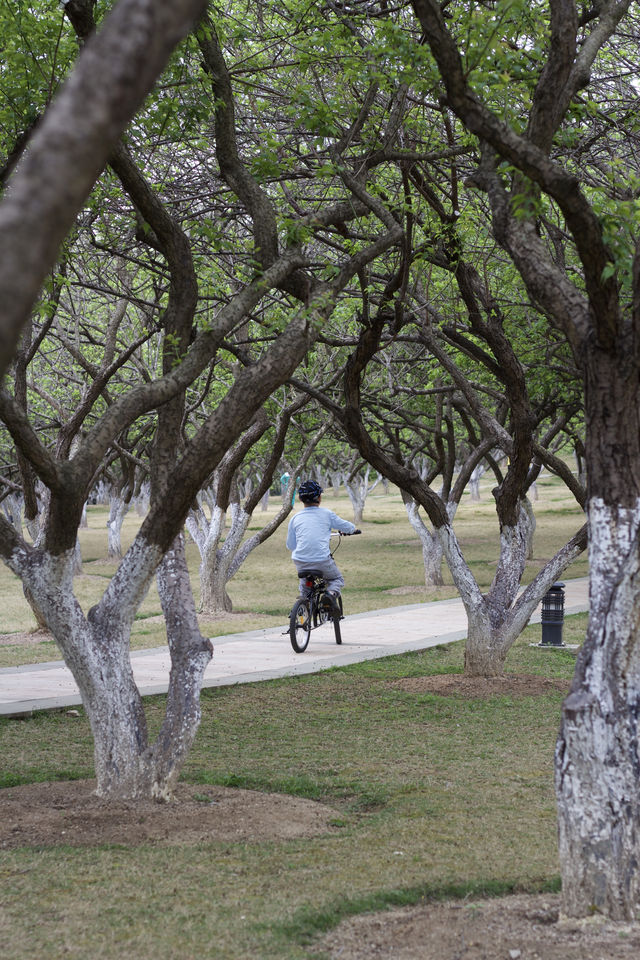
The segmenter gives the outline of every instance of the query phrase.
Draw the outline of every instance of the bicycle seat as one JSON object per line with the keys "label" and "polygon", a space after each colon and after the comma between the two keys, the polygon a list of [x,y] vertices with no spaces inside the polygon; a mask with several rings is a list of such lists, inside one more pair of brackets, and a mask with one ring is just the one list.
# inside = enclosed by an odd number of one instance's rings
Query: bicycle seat
{"label": "bicycle seat", "polygon": [[301,579],[310,579],[312,580],[318,578],[323,579],[323,575],[321,571],[312,569],[299,572],[298,577]]}

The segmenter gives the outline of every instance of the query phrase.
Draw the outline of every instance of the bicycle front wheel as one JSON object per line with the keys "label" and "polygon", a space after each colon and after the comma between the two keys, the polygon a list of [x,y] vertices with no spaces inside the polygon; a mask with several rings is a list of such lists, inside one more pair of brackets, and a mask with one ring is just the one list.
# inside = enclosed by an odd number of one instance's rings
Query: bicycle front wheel
{"label": "bicycle front wheel", "polygon": [[309,600],[302,598],[296,601],[290,615],[290,626],[289,631],[291,644],[295,652],[300,653],[304,652],[309,642],[311,627],[311,614]]}

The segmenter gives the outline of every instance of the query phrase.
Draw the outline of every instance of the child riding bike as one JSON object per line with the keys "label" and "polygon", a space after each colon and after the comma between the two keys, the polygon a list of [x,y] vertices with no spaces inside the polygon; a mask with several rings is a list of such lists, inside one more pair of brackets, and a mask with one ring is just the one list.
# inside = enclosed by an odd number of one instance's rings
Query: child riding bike
{"label": "child riding bike", "polygon": [[[330,510],[320,506],[323,489],[318,483],[312,480],[307,480],[300,484],[298,495],[305,508],[293,516],[289,522],[286,543],[287,548],[292,551],[292,559],[299,575],[311,569],[319,572],[327,583],[327,592],[337,604],[345,580],[330,553],[330,536],[333,529],[345,534],[361,533],[353,523],[340,517]],[[299,578],[299,592],[302,597],[308,596],[310,589],[306,585],[305,578]]]}

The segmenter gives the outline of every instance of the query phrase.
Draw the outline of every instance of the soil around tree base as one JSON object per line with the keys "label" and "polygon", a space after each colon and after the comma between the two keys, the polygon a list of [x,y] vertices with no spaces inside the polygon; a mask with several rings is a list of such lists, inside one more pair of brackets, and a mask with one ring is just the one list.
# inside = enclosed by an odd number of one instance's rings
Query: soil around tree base
{"label": "soil around tree base", "polygon": [[640,924],[613,923],[597,917],[579,921],[559,917],[560,897],[553,895],[518,895],[482,901],[433,903],[371,915],[361,915],[344,922],[317,945],[323,956],[336,960],[498,960],[635,960],[640,956]]}
{"label": "soil around tree base", "polygon": [[52,846],[62,844],[77,846],[116,844],[134,846],[146,843],[185,845],[211,841],[263,840],[305,838],[330,832],[338,813],[327,805],[302,798],[215,786],[179,784],[173,802],[135,801],[107,802],[95,796],[95,780],[32,784],[0,790],[0,850],[20,846]]}

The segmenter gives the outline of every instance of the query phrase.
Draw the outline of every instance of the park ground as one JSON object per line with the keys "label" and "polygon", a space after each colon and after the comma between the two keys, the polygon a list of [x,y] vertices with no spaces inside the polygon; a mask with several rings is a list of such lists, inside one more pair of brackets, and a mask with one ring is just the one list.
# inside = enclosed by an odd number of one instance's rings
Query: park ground
{"label": "park ground", "polygon": [[[640,934],[636,926],[560,921],[552,758],[560,706],[573,670],[574,652],[537,649],[541,629],[532,625],[514,646],[504,678],[473,682],[461,676],[462,643],[308,676],[204,691],[202,724],[174,804],[104,805],[92,795],[92,746],[83,710],[45,711],[25,720],[0,720],[1,775],[0,780],[0,934],[6,959],[111,957],[126,954],[157,960],[201,958],[366,958],[612,960],[639,956]],[[394,492],[369,498],[361,537],[344,545],[340,559],[347,575],[346,599],[352,612],[453,595],[450,585],[428,595],[421,583],[420,549]],[[229,587],[236,609],[232,616],[206,625],[212,635],[280,623],[292,588],[291,568],[278,534]],[[3,586],[3,665],[56,658],[50,639],[33,633],[17,584],[7,577]],[[578,511],[551,478],[539,485],[537,545],[529,576],[580,520]],[[487,494],[480,504],[464,503],[457,528],[482,583],[489,584],[497,545]],[[114,568],[103,560],[105,512],[95,507],[84,535],[83,603],[89,603]],[[151,646],[163,641],[157,599],[151,593],[136,624],[135,646]],[[567,619],[564,639],[579,644],[587,620],[581,615]],[[161,722],[162,696],[147,700],[150,728]],[[349,518],[349,501],[339,497],[336,511]],[[566,576],[585,575],[583,559]]]}

